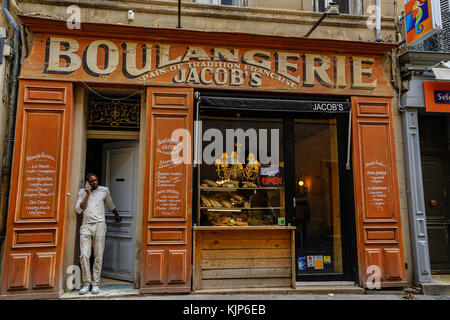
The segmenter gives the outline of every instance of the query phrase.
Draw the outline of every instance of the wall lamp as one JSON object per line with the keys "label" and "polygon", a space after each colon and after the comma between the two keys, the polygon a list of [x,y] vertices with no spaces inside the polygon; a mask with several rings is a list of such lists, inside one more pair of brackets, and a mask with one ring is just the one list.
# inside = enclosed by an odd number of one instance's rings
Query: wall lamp
{"label": "wall lamp", "polygon": [[304,37],[308,37],[320,24],[328,15],[339,15],[339,4],[338,4],[334,2],[330,2],[326,8],[323,14],[319,20],[316,23],[308,32]]}

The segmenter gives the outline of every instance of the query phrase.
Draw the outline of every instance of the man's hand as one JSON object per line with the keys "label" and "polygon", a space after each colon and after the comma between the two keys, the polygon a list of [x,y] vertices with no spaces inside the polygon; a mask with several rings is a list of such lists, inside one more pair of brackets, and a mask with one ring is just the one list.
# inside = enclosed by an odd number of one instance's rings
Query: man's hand
{"label": "man's hand", "polygon": [[113,211],[112,211],[115,217],[115,221],[118,222],[122,221],[121,220],[121,218],[115,208]]}
{"label": "man's hand", "polygon": [[91,186],[88,181],[86,181],[85,186],[85,190],[87,194],[90,194],[91,188]]}

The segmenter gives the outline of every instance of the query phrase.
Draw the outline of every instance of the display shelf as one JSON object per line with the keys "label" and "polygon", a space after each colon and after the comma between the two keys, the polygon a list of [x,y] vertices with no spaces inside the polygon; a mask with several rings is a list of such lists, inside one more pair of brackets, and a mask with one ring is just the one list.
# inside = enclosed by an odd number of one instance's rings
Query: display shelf
{"label": "display shelf", "polygon": [[270,226],[193,226],[193,230],[198,231],[215,231],[219,228],[222,230],[235,230],[239,229],[246,230],[294,230],[297,228],[294,226],[281,226],[274,225]]}
{"label": "display shelf", "polygon": [[236,210],[271,210],[269,209],[278,210],[282,210],[285,208],[283,207],[253,207],[249,208],[239,207],[230,208],[224,207],[223,208],[217,207],[219,208],[211,207],[200,207],[200,209],[205,209],[209,211],[227,211]]}
{"label": "display shelf", "polygon": [[251,187],[247,188],[241,187],[200,187],[200,190],[205,191],[210,191],[214,192],[221,191],[227,191],[246,190],[284,190],[284,188],[282,187]]}

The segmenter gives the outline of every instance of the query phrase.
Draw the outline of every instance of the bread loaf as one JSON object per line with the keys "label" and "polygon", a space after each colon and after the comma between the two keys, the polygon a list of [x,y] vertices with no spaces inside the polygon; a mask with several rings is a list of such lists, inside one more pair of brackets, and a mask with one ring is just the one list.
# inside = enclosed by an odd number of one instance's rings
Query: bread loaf
{"label": "bread loaf", "polygon": [[215,182],[211,180],[207,179],[203,181],[211,187],[220,187],[218,186],[220,185]]}

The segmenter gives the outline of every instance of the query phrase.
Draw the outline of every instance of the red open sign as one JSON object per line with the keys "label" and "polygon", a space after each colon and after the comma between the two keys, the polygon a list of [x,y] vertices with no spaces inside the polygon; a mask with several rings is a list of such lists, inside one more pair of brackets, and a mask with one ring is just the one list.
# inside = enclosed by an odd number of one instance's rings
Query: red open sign
{"label": "red open sign", "polygon": [[267,166],[269,167],[261,167],[260,170],[259,174],[258,183],[260,187],[278,187],[283,186],[283,174],[282,167],[273,167]]}

